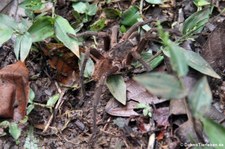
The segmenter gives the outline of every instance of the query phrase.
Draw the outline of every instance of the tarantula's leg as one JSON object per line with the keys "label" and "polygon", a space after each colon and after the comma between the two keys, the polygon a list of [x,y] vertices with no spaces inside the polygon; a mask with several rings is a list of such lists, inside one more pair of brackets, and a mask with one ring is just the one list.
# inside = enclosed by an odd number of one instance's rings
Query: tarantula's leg
{"label": "tarantula's leg", "polygon": [[95,36],[101,38],[103,38],[104,45],[104,49],[102,50],[107,51],[110,49],[110,37],[108,33],[104,32],[97,32],[91,31],[87,31],[85,32],[76,34],[76,35],[68,33],[68,37],[69,36],[72,38],[86,37]]}
{"label": "tarantula's leg", "polygon": [[84,71],[86,67],[86,64],[90,56],[90,50],[88,47],[85,52],[84,58],[81,62],[80,75],[80,89],[81,93],[80,91],[81,95],[81,102],[80,100],[79,105],[82,105],[84,101],[86,94],[85,96],[86,92],[85,94],[84,78]]}
{"label": "tarantula's leg", "polygon": [[151,71],[152,69],[142,58],[140,54],[136,51],[136,47],[134,51],[133,49],[131,53],[133,58],[138,61],[143,65],[147,72]]}
{"label": "tarantula's leg", "polygon": [[93,103],[92,101],[93,107],[93,128],[92,135],[90,141],[91,145],[93,146],[97,138],[96,137],[98,131],[96,119],[97,115],[97,106],[99,102],[100,97],[102,93],[103,86],[105,85],[105,82],[108,76],[115,72],[119,70],[120,69],[116,66],[114,67],[102,75],[102,76],[98,82],[96,86],[96,90],[93,96]]}
{"label": "tarantula's leg", "polygon": [[118,42],[118,38],[117,40],[118,36],[118,31],[119,27],[120,26],[116,25],[112,27],[111,32],[112,32],[110,45],[112,46],[110,47],[114,47]]}
{"label": "tarantula's leg", "polygon": [[131,27],[129,29],[122,37],[121,39],[122,41],[127,40],[134,31],[138,29],[137,28],[148,23],[154,22],[156,20],[152,19],[149,19],[143,22],[138,22]]}

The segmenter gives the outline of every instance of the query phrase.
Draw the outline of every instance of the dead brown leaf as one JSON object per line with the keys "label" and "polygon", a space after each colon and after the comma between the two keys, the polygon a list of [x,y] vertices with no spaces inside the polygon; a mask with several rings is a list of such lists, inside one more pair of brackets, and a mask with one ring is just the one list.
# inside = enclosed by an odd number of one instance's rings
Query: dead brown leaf
{"label": "dead brown leaf", "polygon": [[135,116],[139,115],[138,113],[134,111],[134,108],[136,108],[138,103],[134,101],[128,101],[126,106],[124,106],[114,99],[112,99],[114,98],[110,99],[105,108],[106,112],[111,115],[116,116],[120,116],[124,117]]}
{"label": "dead brown leaf", "polygon": [[45,55],[49,57],[48,62],[51,67],[52,68],[57,70],[57,80],[61,83],[68,85],[71,85],[75,79],[79,77],[79,74],[73,72],[79,72],[78,62],[78,58],[69,50],[62,44],[56,43],[48,43],[42,47],[42,49]]}
{"label": "dead brown leaf", "polygon": [[208,38],[208,39],[204,45],[202,51],[202,55],[209,63],[214,69],[217,69],[224,70],[225,64],[225,58],[224,60],[225,54],[225,37],[224,39],[225,33],[225,21],[223,21],[223,23],[218,26],[210,35]]}
{"label": "dead brown leaf", "polygon": [[128,92],[127,94],[128,100],[132,100],[136,101],[140,103],[151,104],[156,104],[161,103],[167,100],[163,99],[160,99],[156,96],[153,95],[147,91],[144,87],[140,85],[136,82],[134,80],[130,79],[131,80],[126,81],[127,90]]}
{"label": "dead brown leaf", "polygon": [[19,61],[14,64],[9,65],[0,70],[0,117],[7,118],[12,118],[16,121],[18,121],[22,119],[26,114],[26,108],[29,96],[29,84],[28,77],[29,73],[28,70],[23,62]]}

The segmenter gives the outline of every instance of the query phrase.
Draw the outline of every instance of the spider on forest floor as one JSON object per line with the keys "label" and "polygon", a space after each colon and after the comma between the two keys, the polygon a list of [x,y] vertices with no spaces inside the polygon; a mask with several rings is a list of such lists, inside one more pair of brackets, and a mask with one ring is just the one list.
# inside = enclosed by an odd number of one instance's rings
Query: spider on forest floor
{"label": "spider on forest floor", "polygon": [[153,28],[147,32],[139,42],[138,41],[137,36],[140,34],[136,31],[139,27],[149,23],[153,23],[157,22],[153,19],[150,19],[143,22],[139,22],[135,24],[123,35],[119,41],[119,43],[117,38],[119,30],[119,26],[113,26],[111,30],[111,36],[105,32],[95,32],[89,31],[81,33],[74,35],[69,33],[69,36],[75,38],[89,36],[96,36],[102,38],[104,43],[103,48],[105,52],[102,54],[94,48],[87,48],[85,52],[85,57],[81,65],[80,77],[81,93],[83,100],[85,96],[84,84],[83,81],[83,76],[86,64],[89,57],[92,57],[96,63],[94,68],[93,79],[97,81],[96,90],[93,96],[93,128],[92,143],[97,133],[96,119],[97,107],[102,91],[102,89],[108,76],[112,75],[119,72],[125,68],[130,65],[133,59],[138,60],[144,67],[147,72],[151,70],[150,66],[141,58],[140,54],[145,48],[147,42],[153,40],[157,38],[157,35],[152,33],[158,30],[155,29],[157,28]]}

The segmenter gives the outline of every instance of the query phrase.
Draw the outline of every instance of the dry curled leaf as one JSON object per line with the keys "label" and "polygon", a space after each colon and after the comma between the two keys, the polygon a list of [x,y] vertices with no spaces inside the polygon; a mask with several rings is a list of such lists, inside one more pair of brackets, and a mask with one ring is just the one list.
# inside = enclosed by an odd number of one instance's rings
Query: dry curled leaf
{"label": "dry curled leaf", "polygon": [[12,118],[16,121],[18,121],[22,119],[26,114],[26,108],[29,96],[29,86],[28,77],[29,73],[28,70],[23,62],[19,61],[17,63],[9,65],[5,67],[0,70],[0,117],[7,118]]}

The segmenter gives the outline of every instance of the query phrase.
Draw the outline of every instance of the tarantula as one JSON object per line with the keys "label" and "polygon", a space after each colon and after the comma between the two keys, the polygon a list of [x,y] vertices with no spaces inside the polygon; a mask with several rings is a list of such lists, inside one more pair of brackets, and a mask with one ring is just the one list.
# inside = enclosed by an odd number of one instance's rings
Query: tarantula
{"label": "tarantula", "polygon": [[82,64],[80,73],[81,87],[82,96],[85,97],[85,91],[83,85],[83,75],[85,67],[88,57],[92,57],[96,62],[94,71],[93,76],[93,80],[97,81],[96,90],[93,97],[93,136],[95,136],[97,128],[96,123],[96,110],[99,99],[102,92],[102,87],[103,87],[108,76],[112,75],[116,73],[130,65],[133,59],[138,60],[144,67],[147,71],[151,70],[150,66],[141,59],[140,53],[145,49],[146,43],[152,39],[156,39],[156,35],[152,34],[153,31],[157,31],[154,28],[147,32],[142,39],[138,42],[136,37],[140,34],[135,30],[139,27],[145,24],[155,22],[155,19],[150,19],[143,22],[139,22],[132,26],[121,38],[118,43],[117,40],[119,27],[117,25],[112,27],[111,32],[111,36],[105,32],[95,32],[89,31],[81,33],[75,35],[69,34],[69,36],[76,38],[80,37],[89,36],[96,36],[102,38],[104,43],[104,48],[103,48],[105,52],[102,54],[94,48],[90,48],[86,50],[85,54],[85,58]]}

